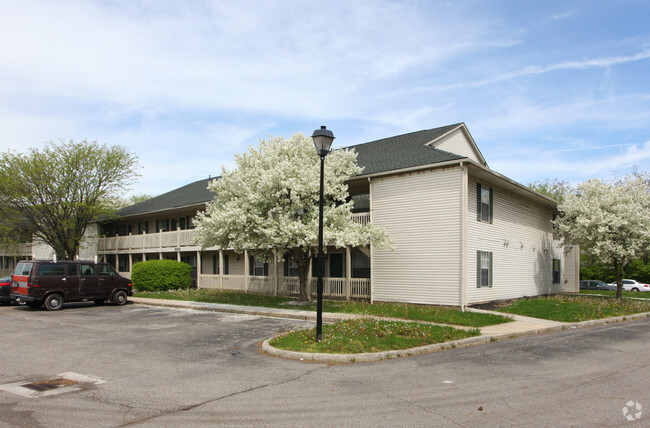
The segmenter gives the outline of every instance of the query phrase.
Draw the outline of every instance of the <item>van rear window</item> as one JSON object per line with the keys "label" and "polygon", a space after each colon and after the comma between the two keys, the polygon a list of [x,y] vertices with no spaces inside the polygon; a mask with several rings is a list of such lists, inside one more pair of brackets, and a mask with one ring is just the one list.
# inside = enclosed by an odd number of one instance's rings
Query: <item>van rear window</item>
{"label": "van rear window", "polygon": [[65,276],[64,265],[60,264],[43,264],[39,266],[39,270],[38,272],[39,276]]}
{"label": "van rear window", "polygon": [[31,263],[18,263],[15,270],[14,274],[18,276],[29,276],[33,264]]}

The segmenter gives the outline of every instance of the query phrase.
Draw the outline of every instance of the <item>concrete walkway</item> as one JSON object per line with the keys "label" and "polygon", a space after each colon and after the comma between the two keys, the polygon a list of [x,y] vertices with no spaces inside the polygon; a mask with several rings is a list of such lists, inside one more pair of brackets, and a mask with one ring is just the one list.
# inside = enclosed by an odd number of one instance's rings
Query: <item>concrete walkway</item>
{"label": "concrete walkway", "polygon": [[[572,323],[566,323],[503,313],[472,308],[468,308],[469,311],[492,314],[508,317],[515,321],[480,328],[481,336],[402,350],[357,354],[327,354],[303,353],[287,351],[272,347],[269,343],[270,339],[265,341],[261,347],[264,352],[281,357],[309,361],[336,363],[367,362],[376,361],[398,357],[415,355],[447,349],[487,343],[495,341],[577,328],[614,323],[630,320],[650,317],[650,312],[625,316]],[[129,297],[131,301],[137,304],[166,307],[253,315],[267,317],[316,321],[316,312],[287,309],[280,309],[187,301]],[[345,319],[368,317],[364,315],[337,313],[323,313],[323,322],[328,323],[335,322]],[[470,327],[450,325],[460,329],[466,329]]]}

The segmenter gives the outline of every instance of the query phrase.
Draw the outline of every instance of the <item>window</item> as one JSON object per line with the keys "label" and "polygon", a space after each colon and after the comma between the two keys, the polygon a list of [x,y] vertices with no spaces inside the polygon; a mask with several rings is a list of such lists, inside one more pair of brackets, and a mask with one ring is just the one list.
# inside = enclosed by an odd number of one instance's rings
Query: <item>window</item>
{"label": "window", "polygon": [[129,270],[129,260],[128,255],[119,255],[118,258],[118,270],[121,272],[128,272]]}
{"label": "window", "polygon": [[140,234],[145,233],[149,233],[148,228],[148,222],[146,221],[142,221],[138,223],[138,233]]}
{"label": "window", "polygon": [[160,219],[156,221],[156,232],[164,232],[169,230],[169,219]]}
{"label": "window", "polygon": [[492,223],[493,215],[493,192],[492,188],[483,187],[480,183],[477,186],[477,220],[483,222]]}
{"label": "window", "polygon": [[285,259],[284,264],[284,276],[287,277],[298,277],[299,275],[297,263],[293,260],[289,259]]}
{"label": "window", "polygon": [[365,254],[357,249],[353,249],[351,253],[351,270],[352,278],[370,278],[370,258]]}
{"label": "window", "polygon": [[77,274],[77,265],[75,264],[68,264],[67,267],[69,276],[76,276]]}
{"label": "window", "polygon": [[94,276],[95,274],[95,270],[94,266],[90,265],[80,265],[80,274],[83,276]]}
{"label": "window", "polygon": [[268,276],[268,263],[267,263],[251,255],[249,258],[250,265],[249,270],[250,275],[255,276]]}
{"label": "window", "polygon": [[224,254],[223,257],[223,273],[224,275],[228,275],[229,273],[229,256],[226,254]]}
{"label": "window", "polygon": [[493,252],[477,251],[477,287],[492,287],[493,258]]}
{"label": "window", "polygon": [[117,225],[117,235],[121,236],[125,236],[132,233],[132,225],[130,224],[121,224]]}
{"label": "window", "polygon": [[38,275],[43,276],[65,276],[64,267],[62,264],[43,264],[39,266]]}
{"label": "window", "polygon": [[561,261],[558,259],[553,259],[553,284],[559,284],[561,281],[560,276],[561,278]]}
{"label": "window", "polygon": [[29,276],[33,265],[30,263],[18,263],[15,270],[14,274],[18,276]]}
{"label": "window", "polygon": [[98,265],[99,275],[109,276],[115,274],[111,266],[109,265]]}

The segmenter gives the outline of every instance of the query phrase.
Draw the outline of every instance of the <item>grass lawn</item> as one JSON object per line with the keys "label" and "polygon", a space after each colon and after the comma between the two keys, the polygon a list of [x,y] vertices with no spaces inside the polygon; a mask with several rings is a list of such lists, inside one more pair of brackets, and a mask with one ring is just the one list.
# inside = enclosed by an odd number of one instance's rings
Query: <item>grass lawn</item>
{"label": "grass lawn", "polygon": [[[614,297],[616,296],[616,290],[580,290],[581,295],[597,294]],[[643,298],[650,299],[650,292],[642,292],[622,291],[622,297],[639,298]]]}
{"label": "grass lawn", "polygon": [[516,301],[505,307],[499,309],[497,311],[563,322],[578,322],[588,320],[628,315],[646,312],[650,312],[650,301],[645,301],[626,299],[618,299],[611,297],[592,296],[585,294],[579,295],[555,295],[530,299],[523,299]]}
{"label": "grass lawn", "polygon": [[[417,321],[424,321],[473,327],[479,327],[504,323],[512,320],[497,315],[463,312],[456,308],[435,306],[389,303],[380,303],[370,304],[366,302],[351,302],[328,300],[323,300],[323,312],[347,313],[396,318]],[[140,297],[204,302],[300,310],[316,311],[316,302],[296,305],[297,300],[292,298],[267,296],[203,289],[191,289],[160,292],[136,292],[135,296]]]}
{"label": "grass lawn", "polygon": [[444,326],[438,326],[411,322],[383,321],[372,319],[343,320],[334,324],[323,325],[322,342],[315,342],[315,329],[295,331],[274,339],[270,343],[273,347],[292,351],[314,353],[362,353],[386,351],[404,349],[481,335],[479,329],[461,330]]}

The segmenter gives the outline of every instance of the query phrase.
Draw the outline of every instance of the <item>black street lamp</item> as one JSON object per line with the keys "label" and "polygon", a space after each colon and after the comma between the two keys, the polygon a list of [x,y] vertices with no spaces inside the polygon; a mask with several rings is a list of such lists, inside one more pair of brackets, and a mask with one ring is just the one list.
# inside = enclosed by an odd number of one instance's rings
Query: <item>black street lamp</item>
{"label": "black street lamp", "polygon": [[318,250],[318,269],[317,292],[317,316],[316,341],[320,342],[322,338],[322,306],[324,261],[323,256],[323,230],[324,178],[324,162],[325,156],[329,153],[334,137],[332,131],[327,130],[325,126],[321,126],[321,128],[314,131],[312,138],[317,152],[321,159],[320,172],[320,188],[319,211],[319,227]]}

